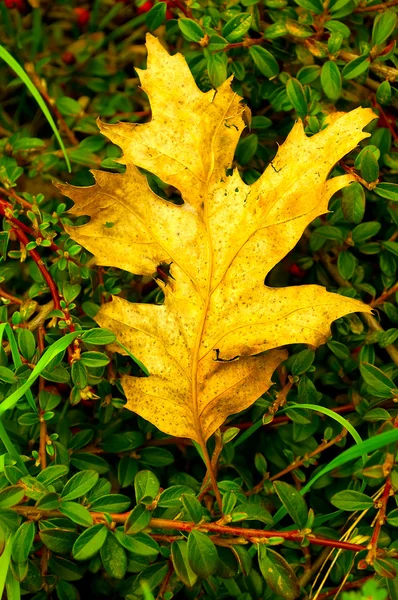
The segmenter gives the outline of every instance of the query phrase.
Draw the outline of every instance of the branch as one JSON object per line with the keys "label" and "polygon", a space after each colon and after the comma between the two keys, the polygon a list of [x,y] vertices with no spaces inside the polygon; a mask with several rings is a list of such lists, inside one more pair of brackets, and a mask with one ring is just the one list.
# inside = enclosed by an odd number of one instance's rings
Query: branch
{"label": "branch", "polygon": [[387,299],[387,298],[393,294],[398,291],[398,283],[394,284],[390,289],[384,291],[381,295],[372,302],[370,304],[373,308],[379,305],[384,303]]}
{"label": "branch", "polygon": [[[306,540],[315,545],[337,548],[344,550],[350,550],[354,552],[359,552],[367,548],[363,545],[321,537],[311,534],[305,534],[299,531],[284,531],[262,530],[226,526],[215,523],[197,523],[156,518],[152,518],[147,527],[151,529],[162,530],[183,531],[188,533],[193,530],[197,530],[222,535],[235,536],[246,540],[255,543],[259,541],[275,537],[280,537],[288,541],[300,543]],[[15,506],[11,508],[17,513],[31,519],[38,520],[42,518],[60,517],[63,514],[57,510],[40,510],[40,508],[25,506]],[[98,512],[89,512],[96,523],[102,522],[109,524],[106,517],[110,516],[114,524],[124,524],[131,512],[118,514]]]}
{"label": "branch", "polygon": [[398,0],[389,0],[391,1],[384,2],[376,5],[370,6],[358,7],[352,12],[357,13],[361,13],[377,11],[383,11],[393,6],[394,6],[398,5]]}
{"label": "branch", "polygon": [[[52,277],[45,266],[37,250],[33,249],[28,251],[31,257],[34,261],[42,274],[50,290],[51,295],[53,299],[55,309],[61,310],[60,302],[60,298],[59,294],[58,289]],[[29,244],[29,240],[24,232],[20,229],[15,228],[13,230],[18,239],[25,247]]]}
{"label": "branch", "polygon": [[0,298],[2,298],[8,300],[12,303],[21,305],[22,304],[22,300],[5,291],[4,289],[0,288]]}
{"label": "branch", "polygon": [[[369,66],[370,70],[384,78],[390,81],[394,81],[398,80],[398,69],[391,67],[385,65],[377,62],[372,61]],[[359,55],[342,50],[339,53],[338,57],[348,63],[355,59],[359,57]]]}

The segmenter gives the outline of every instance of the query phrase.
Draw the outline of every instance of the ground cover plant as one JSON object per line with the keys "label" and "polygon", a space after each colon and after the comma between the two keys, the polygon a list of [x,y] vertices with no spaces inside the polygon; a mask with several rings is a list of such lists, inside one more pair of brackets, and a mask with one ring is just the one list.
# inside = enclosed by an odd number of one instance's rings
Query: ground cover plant
{"label": "ground cover plant", "polygon": [[396,472],[398,329],[396,259],[398,255],[396,85],[398,68],[395,44],[398,2],[283,0],[227,2],[120,2],[101,0],[88,3],[5,0],[0,3],[0,137],[0,211],[2,215],[0,281],[0,589],[6,598],[78,598],[88,593],[94,598],[329,598],[398,598]]}

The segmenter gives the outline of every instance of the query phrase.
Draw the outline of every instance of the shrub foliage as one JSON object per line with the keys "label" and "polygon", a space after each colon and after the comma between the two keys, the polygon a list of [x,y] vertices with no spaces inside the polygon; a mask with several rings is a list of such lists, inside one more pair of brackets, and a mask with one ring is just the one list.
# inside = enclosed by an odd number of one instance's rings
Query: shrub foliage
{"label": "shrub foliage", "polygon": [[[0,4],[0,92],[0,212],[2,216],[0,239],[0,587],[10,600],[21,598],[70,600],[84,596],[151,600],[155,598],[235,598],[245,600],[309,597],[311,589],[325,599],[343,589],[343,599],[398,597],[398,511],[393,497],[398,487],[398,471],[395,466],[398,414],[396,409],[398,362],[397,258],[398,254],[397,117],[398,58],[395,45],[398,1],[343,0],[261,0],[136,2],[97,0],[92,2],[4,0]],[[374,308],[373,314],[351,314],[336,321],[327,344],[317,349],[303,345],[288,345],[289,356],[275,372],[273,387],[245,411],[230,417],[207,444],[224,512],[216,500],[200,447],[192,441],[163,434],[147,421],[124,408],[126,400],[120,380],[125,375],[144,376],[147,370],[136,355],[115,352],[115,335],[94,322],[99,308],[114,296],[141,303],[161,304],[170,265],[161,263],[151,278],[96,264],[92,256],[67,234],[88,218],[67,213],[72,205],[52,183],[93,184],[90,168],[123,173],[119,149],[98,133],[97,116],[107,123],[150,121],[150,105],[133,68],[146,68],[144,37],[153,31],[171,54],[182,52],[201,91],[214,90],[233,74],[232,86],[252,110],[252,117],[239,142],[233,161],[246,185],[256,183],[299,117],[309,138],[326,127],[336,112],[370,107],[379,117],[366,127],[370,136],[333,168],[332,176],[351,174],[356,181],[331,198],[329,213],[312,222],[292,252],[267,275],[266,284],[275,287],[315,283]],[[177,191],[150,172],[144,172],[151,190],[169,202],[181,202]]]}

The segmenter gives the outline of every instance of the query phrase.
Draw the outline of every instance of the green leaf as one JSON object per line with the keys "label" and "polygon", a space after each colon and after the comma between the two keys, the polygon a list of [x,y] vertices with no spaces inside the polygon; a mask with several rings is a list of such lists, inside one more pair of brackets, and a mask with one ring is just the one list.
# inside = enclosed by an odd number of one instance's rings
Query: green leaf
{"label": "green leaf", "polygon": [[322,0],[294,0],[296,4],[304,8],[317,14],[322,14],[323,10]]}
{"label": "green leaf", "polygon": [[304,118],[307,113],[307,103],[303,87],[297,78],[292,77],[287,80],[286,89],[288,97],[293,107],[296,111],[299,117]]}
{"label": "green leaf", "polygon": [[198,499],[194,496],[189,494],[181,494],[181,501],[185,511],[189,519],[195,523],[199,523],[203,515],[203,511],[202,506]]}
{"label": "green leaf", "polygon": [[110,359],[106,354],[99,352],[91,351],[86,352],[82,352],[80,360],[82,364],[89,368],[95,368],[105,366],[110,363]]}
{"label": "green leaf", "polygon": [[32,550],[36,529],[36,524],[32,521],[26,521],[20,526],[16,532],[14,537],[14,541],[12,553],[12,560],[16,563],[23,563],[27,561]]}
{"label": "green leaf", "polygon": [[137,461],[133,458],[125,454],[121,459],[118,464],[118,478],[121,488],[130,486],[133,482],[138,469]]}
{"label": "green leaf", "polygon": [[350,351],[348,347],[340,342],[338,342],[334,340],[329,340],[327,343],[328,348],[339,358],[343,360],[345,360],[350,357]]}
{"label": "green leaf", "polygon": [[359,244],[374,236],[379,232],[381,228],[381,223],[374,221],[372,222],[368,222],[359,224],[353,229],[352,234],[352,238],[355,243]]}
{"label": "green leaf", "polygon": [[365,206],[366,202],[365,193],[362,185],[356,182],[354,182],[342,189],[342,210],[346,221],[358,224],[362,221],[365,211]]}
{"label": "green leaf", "polygon": [[71,478],[69,479],[61,493],[61,498],[64,500],[73,500],[82,496],[86,494],[92,489],[97,481],[98,477],[98,473],[92,470],[84,470],[77,473]]}
{"label": "green leaf", "polygon": [[142,470],[144,471],[139,471],[135,477],[134,482],[135,494],[137,503],[141,502],[145,504],[150,504],[158,494],[160,487],[159,481],[152,471],[146,470]]}
{"label": "green leaf", "polygon": [[241,13],[240,13],[231,18],[223,27],[221,34],[229,43],[234,43],[242,40],[244,36],[250,28],[252,21],[252,15],[248,13]]}
{"label": "green leaf", "polygon": [[117,540],[113,532],[109,532],[104,543],[101,548],[100,553],[102,562],[106,572],[111,577],[117,579],[123,579],[127,570],[127,557],[125,549],[120,544]]}
{"label": "green leaf", "polygon": [[270,548],[266,548],[263,544],[258,547],[258,557],[260,570],[267,584],[271,589],[275,593],[287,600],[293,600],[300,595],[300,584],[294,572],[286,560],[279,554]]}
{"label": "green leaf", "polygon": [[365,363],[360,364],[360,371],[363,378],[366,383],[371,389],[372,393],[377,397],[382,398],[390,398],[394,396],[393,391],[396,387],[393,381],[389,378],[379,369],[373,365]]}
{"label": "green leaf", "polygon": [[396,256],[398,256],[398,244],[397,242],[393,242],[388,241],[384,242],[383,243],[383,247],[391,253],[395,255]]}
{"label": "green leaf", "polygon": [[24,328],[20,328],[17,332],[18,346],[23,357],[27,360],[31,360],[34,355],[36,347],[36,343],[35,338],[32,332],[28,329]]}
{"label": "green leaf", "polygon": [[142,504],[139,504],[133,508],[124,524],[125,534],[135,534],[141,531],[147,527],[151,519],[151,511],[147,510],[146,506]]}
{"label": "green leaf", "polygon": [[77,560],[87,560],[93,557],[101,548],[105,542],[108,534],[108,530],[106,526],[102,524],[98,524],[87,529],[78,537],[73,546],[72,553],[73,557]]}
{"label": "green leaf", "polygon": [[0,381],[11,384],[16,383],[17,379],[15,374],[13,371],[6,367],[2,366],[0,366]]}
{"label": "green leaf", "polygon": [[207,69],[210,81],[215,89],[222,85],[227,78],[227,64],[225,60],[221,54],[211,54],[207,59]]}
{"label": "green leaf", "polygon": [[380,84],[376,92],[376,99],[379,104],[384,105],[390,105],[392,100],[392,90],[390,82],[386,80]]}
{"label": "green leaf", "polygon": [[252,58],[254,63],[259,70],[263,75],[269,79],[273,79],[275,77],[279,74],[279,66],[276,60],[272,54],[266,49],[259,46],[251,46],[249,49],[249,53]]}
{"label": "green leaf", "polygon": [[218,35],[211,35],[209,38],[208,45],[207,47],[210,52],[215,52],[223,50],[227,45],[228,47],[228,41],[226,40],[222,37]]}
{"label": "green leaf", "polygon": [[351,279],[354,275],[357,264],[357,260],[351,252],[347,251],[343,251],[339,253],[338,258],[337,264],[339,272],[342,277],[347,280]]}
{"label": "green leaf", "polygon": [[120,544],[130,552],[140,557],[148,558],[150,561],[155,560],[159,553],[160,549],[156,541],[152,539],[149,535],[141,532],[134,535],[128,535],[118,530],[116,530],[115,534]]}
{"label": "green leaf", "polygon": [[178,25],[181,32],[184,37],[187,41],[194,42],[198,43],[205,35],[203,30],[196,21],[186,18],[179,18],[178,21]]}
{"label": "green leaf", "polygon": [[210,538],[204,533],[193,529],[189,534],[187,548],[189,565],[194,573],[203,579],[209,577],[214,574],[217,569],[218,557],[216,548]]}
{"label": "green leaf", "polygon": [[386,183],[382,182],[377,184],[373,191],[379,196],[393,201],[398,202],[398,184],[390,183]]}
{"label": "green leaf", "polygon": [[124,495],[120,494],[108,494],[96,499],[92,503],[90,507],[92,511],[101,512],[108,512],[121,513],[129,509],[131,502],[130,498]]}
{"label": "green leaf", "polygon": [[374,21],[372,33],[372,45],[380,45],[384,43],[390,36],[393,33],[397,23],[397,14],[392,10],[388,10],[382,12],[377,15]]}
{"label": "green leaf", "polygon": [[190,588],[195,584],[197,580],[197,576],[191,568],[189,563],[188,556],[188,547],[187,543],[183,540],[178,540],[173,542],[171,546],[171,555],[175,571],[178,577],[184,584]]}
{"label": "green leaf", "polygon": [[239,140],[236,150],[236,157],[240,165],[246,165],[254,156],[258,147],[258,136],[255,134],[249,134]]}
{"label": "green leaf", "polygon": [[92,329],[83,333],[82,338],[81,338],[84,343],[96,345],[103,345],[110,344],[116,340],[116,335],[111,331],[105,328],[98,328],[96,329]]}
{"label": "green leaf", "polygon": [[72,98],[63,96],[64,97],[57,98],[56,103],[57,108],[63,116],[79,116],[82,112],[82,108],[78,102]]}
{"label": "green leaf", "polygon": [[88,375],[85,367],[80,360],[73,362],[71,369],[71,376],[73,384],[80,390],[84,389],[87,385],[88,381]]}
{"label": "green leaf", "polygon": [[44,545],[52,551],[58,554],[69,554],[72,550],[74,544],[77,538],[77,533],[73,531],[69,530],[56,528],[48,529],[40,531],[39,536]]}
{"label": "green leaf", "polygon": [[303,529],[306,525],[308,517],[308,511],[306,503],[304,499],[294,487],[282,481],[274,481],[274,487],[276,492],[283,505],[284,505],[288,513],[300,529]]}
{"label": "green leaf", "polygon": [[0,491],[0,508],[2,509],[12,507],[20,503],[25,495],[24,488],[17,486],[11,486],[7,487]]}
{"label": "green leaf", "polygon": [[322,88],[325,94],[329,99],[333,101],[337,101],[340,96],[342,88],[342,81],[340,71],[335,62],[328,61],[323,64],[321,75],[321,82]]}
{"label": "green leaf", "polygon": [[361,175],[364,180],[370,183],[377,181],[379,174],[379,168],[377,159],[372,151],[372,150],[366,148],[362,153],[361,170]]}
{"label": "green leaf", "polygon": [[368,56],[359,56],[346,64],[342,71],[342,75],[344,79],[349,80],[358,77],[367,71],[369,67],[370,63]]}
{"label": "green leaf", "polygon": [[160,2],[155,4],[146,15],[145,21],[149,31],[153,31],[159,27],[163,23],[165,19],[167,6],[166,2]]}
{"label": "green leaf", "polygon": [[45,510],[53,510],[58,509],[59,505],[59,498],[57,492],[52,492],[45,494],[39,498],[39,499],[36,503],[36,507]]}
{"label": "green leaf", "polygon": [[295,355],[291,367],[291,371],[292,375],[300,375],[306,372],[311,366],[315,358],[315,352],[311,350],[307,349],[302,351]]}
{"label": "green leaf", "polygon": [[86,527],[90,527],[93,523],[93,519],[88,509],[81,505],[75,502],[66,502],[68,501],[60,503],[59,508],[60,512],[77,524]]}
{"label": "green leaf", "polygon": [[68,581],[75,581],[81,579],[83,575],[83,570],[82,572],[81,566],[65,558],[58,556],[52,555],[49,561],[49,565],[52,571],[59,577],[63,580]]}
{"label": "green leaf", "polygon": [[360,492],[352,490],[344,490],[333,495],[330,501],[334,506],[341,510],[350,511],[364,510],[370,508],[374,508],[374,503],[372,499],[368,496]]}
{"label": "green leaf", "polygon": [[168,488],[162,492],[159,498],[157,505],[164,508],[179,506],[181,502],[182,494],[194,494],[193,490],[187,486],[181,485],[176,485]]}

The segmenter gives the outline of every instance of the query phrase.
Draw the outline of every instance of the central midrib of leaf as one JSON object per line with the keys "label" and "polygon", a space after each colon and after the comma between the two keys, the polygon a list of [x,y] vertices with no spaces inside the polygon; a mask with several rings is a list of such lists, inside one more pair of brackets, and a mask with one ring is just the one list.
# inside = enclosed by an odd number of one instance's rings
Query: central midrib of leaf
{"label": "central midrib of leaf", "polygon": [[214,132],[211,142],[210,161],[209,173],[205,184],[204,203],[204,222],[207,233],[208,243],[208,254],[209,258],[208,262],[207,285],[205,300],[203,308],[201,321],[199,325],[197,336],[193,350],[191,383],[192,393],[193,417],[202,448],[205,448],[206,444],[201,425],[198,398],[198,369],[200,348],[201,346],[212,292],[213,260],[213,245],[211,231],[209,221],[209,187],[214,171],[215,164],[214,151],[214,141],[220,128],[224,122],[227,114],[234,100],[234,95],[228,107]]}

